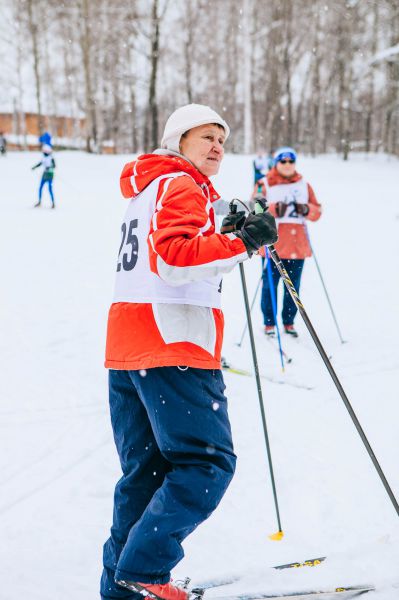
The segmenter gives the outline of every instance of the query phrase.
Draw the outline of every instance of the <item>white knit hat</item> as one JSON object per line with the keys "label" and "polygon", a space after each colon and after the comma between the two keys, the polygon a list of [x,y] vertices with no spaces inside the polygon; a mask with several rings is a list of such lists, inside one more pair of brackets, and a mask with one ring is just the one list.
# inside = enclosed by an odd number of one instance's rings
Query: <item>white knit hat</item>
{"label": "white knit hat", "polygon": [[188,104],[177,109],[171,114],[166,123],[161,143],[161,148],[167,149],[176,152],[180,152],[179,147],[181,137],[184,133],[193,128],[202,125],[215,123],[222,126],[225,132],[225,140],[229,135],[230,129],[226,122],[213,110],[209,106],[197,104]]}

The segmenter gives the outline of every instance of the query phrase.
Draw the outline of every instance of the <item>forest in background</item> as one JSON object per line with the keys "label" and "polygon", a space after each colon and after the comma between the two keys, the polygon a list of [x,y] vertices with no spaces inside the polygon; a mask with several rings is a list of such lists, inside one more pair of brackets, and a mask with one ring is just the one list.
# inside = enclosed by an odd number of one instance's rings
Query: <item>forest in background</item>
{"label": "forest in background", "polygon": [[190,102],[207,103],[222,114],[233,130],[228,146],[231,152],[254,152],[261,147],[270,150],[282,144],[293,145],[303,152],[314,154],[335,151],[347,158],[351,151],[399,153],[399,0],[67,0],[1,0],[3,17],[0,29],[0,45],[4,59],[0,77],[0,111],[10,110],[17,114],[37,112],[40,130],[42,116],[60,114],[70,117],[87,119],[85,146],[88,151],[98,151],[104,141],[112,140],[117,152],[150,151],[159,145],[165,119],[178,106]]}

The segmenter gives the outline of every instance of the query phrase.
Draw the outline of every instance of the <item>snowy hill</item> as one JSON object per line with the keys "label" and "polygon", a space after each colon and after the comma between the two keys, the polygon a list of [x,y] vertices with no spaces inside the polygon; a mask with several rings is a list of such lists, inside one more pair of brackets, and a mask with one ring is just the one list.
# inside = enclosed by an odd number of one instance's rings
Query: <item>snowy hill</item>
{"label": "snowy hill", "polygon": [[[34,600],[91,600],[97,598],[102,546],[111,523],[113,487],[120,475],[107,409],[107,373],[102,366],[107,312],[111,300],[121,218],[126,206],[119,193],[119,173],[128,156],[95,157],[73,152],[58,154],[55,182],[57,210],[34,209],[39,173],[29,171],[39,156],[18,152],[0,160],[0,265],[1,271],[0,354],[2,369],[0,401],[1,450],[0,455],[0,525],[2,574],[0,600],[19,598]],[[284,537],[279,543],[267,539],[277,528],[254,378],[225,373],[238,465],[236,476],[216,513],[185,542],[186,557],[174,574],[178,580],[189,574],[196,583],[237,574],[245,577],[228,590],[273,592],[364,583],[375,583],[377,591],[366,596],[372,600],[399,599],[399,520],[341,400],[299,316],[299,340],[283,339],[284,349],[293,359],[282,374],[277,352],[264,337],[258,302],[253,314],[260,369],[264,376],[263,389]],[[397,498],[399,494],[398,313],[398,281],[397,272],[399,213],[397,202],[398,161],[387,157],[355,158],[346,164],[333,157],[300,160],[298,168],[312,184],[325,211],[321,220],[310,227],[310,234],[345,340],[344,346],[338,339],[313,260],[306,261],[301,298]],[[237,368],[252,369],[248,337],[241,348],[236,347],[246,320],[238,268],[224,279],[223,293],[226,327],[224,354]],[[251,157],[227,156],[214,185],[226,199],[249,196],[252,180]],[[270,566],[327,555],[328,559],[317,567],[275,572]],[[258,257],[244,264],[251,299],[261,272]],[[209,596],[226,595],[220,588]]]}

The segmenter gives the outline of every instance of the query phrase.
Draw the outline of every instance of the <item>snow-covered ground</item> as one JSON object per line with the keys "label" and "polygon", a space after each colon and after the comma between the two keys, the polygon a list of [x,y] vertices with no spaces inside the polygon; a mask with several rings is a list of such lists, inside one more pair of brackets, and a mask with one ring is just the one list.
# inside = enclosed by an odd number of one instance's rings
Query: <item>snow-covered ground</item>
{"label": "snow-covered ground", "polygon": [[[120,474],[108,416],[106,370],[102,368],[107,310],[111,301],[121,219],[126,205],[119,195],[119,173],[128,156],[99,157],[70,152],[58,154],[55,187],[57,210],[49,210],[49,204],[33,210],[40,173],[29,171],[40,155],[16,152],[0,160],[0,355],[2,375],[0,381],[0,530],[1,600],[90,600],[98,598],[102,544],[107,537],[111,520],[113,487]],[[399,599],[399,519],[303,323],[298,316],[299,341],[283,338],[285,351],[294,359],[282,374],[277,352],[263,336],[260,311],[257,304],[253,316],[261,372],[276,382],[262,381],[284,538],[278,543],[267,538],[277,527],[254,378],[225,373],[238,465],[237,475],[216,513],[185,542],[186,557],[173,574],[177,579],[190,574],[195,583],[237,575],[244,576],[228,590],[278,592],[373,582],[379,590],[368,596],[374,600]],[[310,181],[325,209],[321,221],[310,226],[310,234],[346,343],[340,344],[313,260],[306,261],[301,297],[308,313],[326,349],[395,494],[399,499],[398,292],[397,276],[399,213],[397,198],[398,160],[383,157],[356,157],[345,163],[336,157],[303,158],[297,167]],[[226,326],[224,354],[236,367],[252,369],[248,337],[240,350],[236,345],[246,321],[238,269],[225,278],[223,291]],[[249,196],[252,178],[250,157],[227,156],[215,184],[225,199]],[[328,560],[317,567],[276,571],[270,566],[328,555]],[[256,257],[244,264],[251,298],[260,276],[260,260]],[[221,587],[208,595],[227,595]]]}

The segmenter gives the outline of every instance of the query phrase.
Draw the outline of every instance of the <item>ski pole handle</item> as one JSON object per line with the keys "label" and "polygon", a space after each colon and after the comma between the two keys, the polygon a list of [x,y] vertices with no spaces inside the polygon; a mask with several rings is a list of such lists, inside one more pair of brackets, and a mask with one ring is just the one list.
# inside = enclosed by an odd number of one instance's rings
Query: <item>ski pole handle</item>
{"label": "ski pole handle", "polygon": [[254,210],[255,214],[260,214],[267,211],[268,210],[268,206],[264,197],[260,195],[259,195],[255,197],[254,202],[255,200],[255,205]]}
{"label": "ski pole handle", "polygon": [[237,206],[236,201],[239,199],[234,198],[230,201],[229,206],[230,214],[236,214],[237,212]]}

